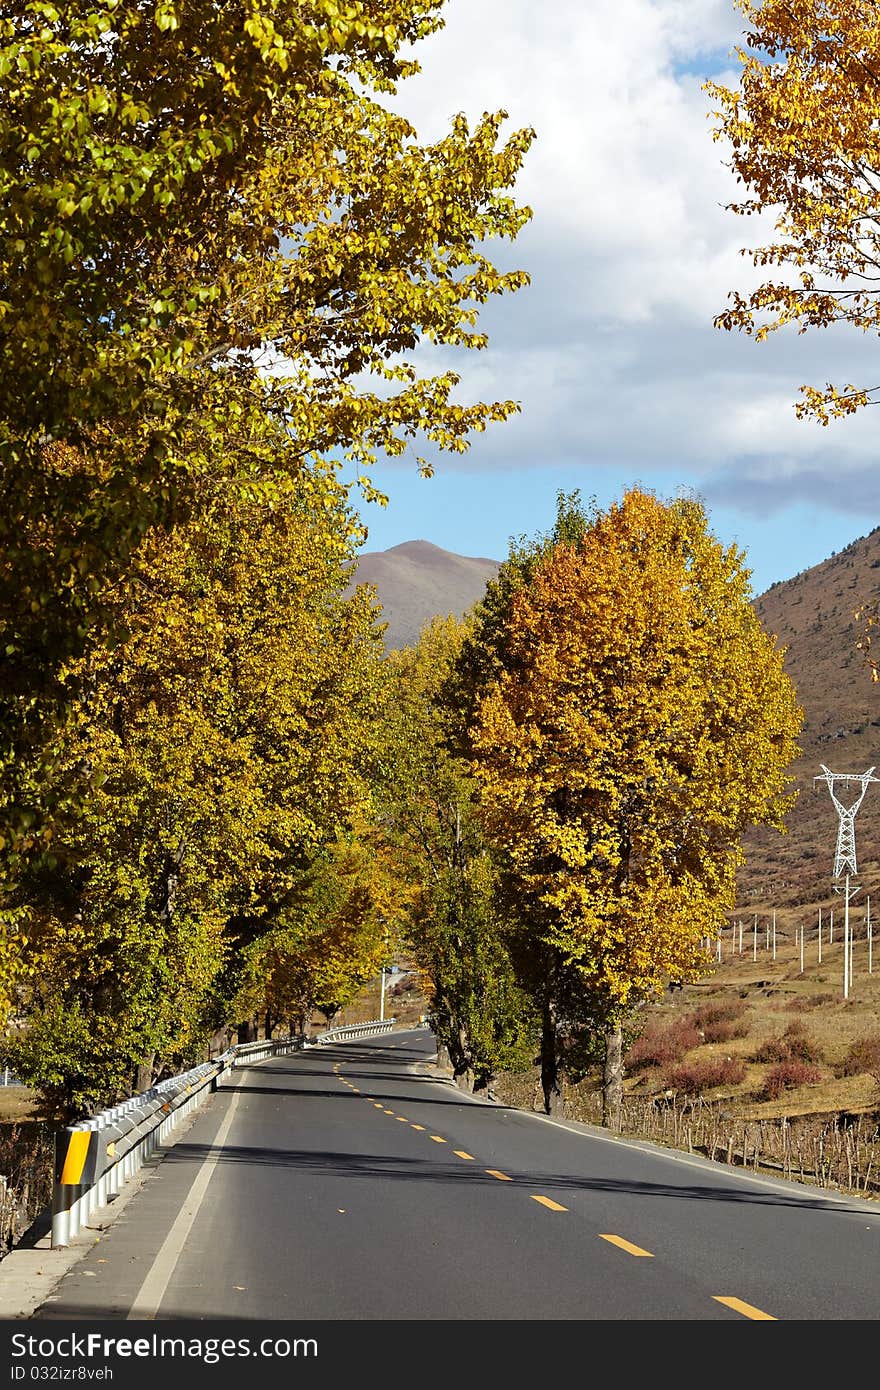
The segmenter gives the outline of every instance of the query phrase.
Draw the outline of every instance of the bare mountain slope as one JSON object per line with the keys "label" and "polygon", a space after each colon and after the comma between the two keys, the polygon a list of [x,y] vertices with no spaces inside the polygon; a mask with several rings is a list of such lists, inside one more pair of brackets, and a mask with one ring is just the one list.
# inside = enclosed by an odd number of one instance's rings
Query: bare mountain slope
{"label": "bare mountain slope", "polygon": [[[875,765],[880,777],[880,684],[872,683],[863,652],[857,649],[864,625],[854,614],[861,605],[880,600],[880,532],[879,528],[791,580],[777,584],[755,600],[756,611],[766,629],[787,649],[785,663],[806,716],[800,740],[802,755],[791,768],[799,794],[785,836],[763,830],[746,838],[747,863],[740,872],[740,903],[760,911],[763,906],[843,905],[831,890],[838,817],[825,783],[813,781],[825,765],[835,772],[861,773]],[[870,785],[855,821],[857,859],[863,890],[859,903],[873,890],[880,906],[880,783]],[[852,804],[852,798],[837,786],[845,805]]]}
{"label": "bare mountain slope", "polygon": [[453,614],[460,617],[482,596],[487,581],[494,577],[500,567],[500,562],[488,558],[466,557],[446,551],[424,540],[417,540],[400,544],[385,551],[363,553],[359,556],[351,583],[368,583],[374,585],[388,625],[384,643],[388,650],[414,644],[423,625],[432,617]]}

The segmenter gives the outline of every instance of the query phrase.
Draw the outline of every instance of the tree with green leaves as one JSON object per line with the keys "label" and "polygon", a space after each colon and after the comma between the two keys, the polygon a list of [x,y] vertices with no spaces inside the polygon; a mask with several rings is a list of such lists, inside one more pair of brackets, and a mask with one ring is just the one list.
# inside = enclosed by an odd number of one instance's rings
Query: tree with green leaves
{"label": "tree with green leaves", "polygon": [[362,815],[317,854],[286,901],[273,912],[268,927],[246,948],[235,972],[237,990],[230,1013],[236,1018],[262,1015],[267,1038],[276,1026],[302,1034],[316,1009],[330,1022],[384,966],[389,948],[389,923],[396,886],[374,829]]}
{"label": "tree with green leaves", "polygon": [[387,746],[380,824],[395,858],[402,885],[398,913],[399,929],[429,985],[431,1025],[449,1057],[456,1082],[468,1088],[485,1089],[499,1070],[529,1063],[535,1047],[535,1017],[529,1000],[518,985],[507,948],[507,922],[497,900],[497,868],[476,814],[475,789],[467,764],[455,750],[461,713],[440,698],[468,626],[450,615],[427,623],[416,645],[388,655]]}

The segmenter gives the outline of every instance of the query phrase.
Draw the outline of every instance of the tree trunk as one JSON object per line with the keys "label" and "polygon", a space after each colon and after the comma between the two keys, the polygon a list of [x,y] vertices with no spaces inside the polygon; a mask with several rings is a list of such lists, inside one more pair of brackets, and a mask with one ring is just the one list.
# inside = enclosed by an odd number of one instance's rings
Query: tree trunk
{"label": "tree trunk", "polygon": [[467,1032],[463,1026],[459,1025],[456,1030],[453,1042],[454,1046],[450,1048],[450,1055],[453,1065],[453,1079],[459,1088],[469,1091],[473,1091],[474,1074],[473,1065]]}
{"label": "tree trunk", "polygon": [[620,1133],[622,1124],[623,1080],[623,1041],[622,1028],[619,1026],[605,1034],[605,1056],[603,1086],[603,1108],[602,1119],[603,1125],[616,1133]]}
{"label": "tree trunk", "polygon": [[562,1113],[562,1096],[559,1079],[555,1009],[551,1001],[545,1000],[543,1009],[541,1045],[541,1082],[545,1113],[549,1115],[558,1115]]}
{"label": "tree trunk", "polygon": [[137,1065],[135,1081],[135,1094],[141,1094],[151,1088],[153,1081],[153,1067],[156,1053],[153,1051]]}

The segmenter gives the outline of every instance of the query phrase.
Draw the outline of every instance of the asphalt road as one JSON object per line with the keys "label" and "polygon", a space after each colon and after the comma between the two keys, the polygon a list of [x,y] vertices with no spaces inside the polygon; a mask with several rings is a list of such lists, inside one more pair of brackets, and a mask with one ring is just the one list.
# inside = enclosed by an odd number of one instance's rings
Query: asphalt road
{"label": "asphalt road", "polygon": [[596,1129],[475,1102],[430,1073],[435,1040],[423,1029],[266,1060],[236,1072],[206,1105],[101,1237],[68,1272],[30,1321],[155,1320],[531,1320],[878,1320],[880,1206],[791,1183],[763,1179],[648,1144],[618,1140]]}

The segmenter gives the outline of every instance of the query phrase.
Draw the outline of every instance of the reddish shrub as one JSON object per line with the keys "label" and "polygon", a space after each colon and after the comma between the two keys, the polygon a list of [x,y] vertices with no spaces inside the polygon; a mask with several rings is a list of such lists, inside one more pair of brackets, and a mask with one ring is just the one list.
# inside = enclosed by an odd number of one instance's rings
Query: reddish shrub
{"label": "reddish shrub", "polygon": [[880,1082],[880,1035],[875,1034],[855,1041],[851,1046],[843,1062],[837,1070],[839,1076],[848,1076],[866,1074],[873,1076]]}
{"label": "reddish shrub", "polygon": [[794,1019],[789,1022],[785,1030],[786,1036],[794,1036],[799,1034],[803,1034],[806,1030],[806,1023],[801,1019]]}
{"label": "reddish shrub", "polygon": [[747,1020],[721,1021],[705,1026],[704,1035],[707,1042],[719,1043],[729,1041],[734,1038],[747,1036],[749,1029]]}
{"label": "reddish shrub", "polygon": [[790,1025],[786,1032],[784,1040],[788,1047],[790,1059],[813,1063],[819,1062],[821,1058],[821,1051],[815,1040],[799,1029],[794,1029],[794,1025]]}
{"label": "reddish shrub", "polygon": [[829,993],[822,993],[804,997],[785,998],[773,1007],[782,1012],[807,1012],[813,1009],[834,1001],[835,996]]}
{"label": "reddish shrub", "polygon": [[709,1058],[671,1068],[666,1072],[666,1083],[668,1088],[690,1094],[698,1094],[705,1090],[721,1085],[738,1085],[745,1079],[745,1064],[741,1058]]}
{"label": "reddish shrub", "polygon": [[790,1056],[787,1042],[781,1038],[770,1038],[761,1043],[752,1055],[752,1060],[756,1062],[767,1063],[785,1062]]}
{"label": "reddish shrub", "polygon": [[806,1033],[804,1025],[799,1019],[789,1024],[782,1036],[765,1040],[755,1051],[752,1058],[755,1062],[781,1063],[796,1061],[816,1063],[821,1059],[821,1052],[816,1042]]}
{"label": "reddish shrub", "polygon": [[704,1004],[687,1016],[687,1021],[696,1029],[702,1033],[703,1042],[725,1042],[735,1037],[747,1036],[748,1025],[744,1016],[746,1012],[746,1005],[739,1000]]}
{"label": "reddish shrub", "polygon": [[702,1005],[687,1016],[694,1027],[704,1030],[717,1024],[734,1022],[742,1018],[746,1011],[746,1005],[740,1000],[723,1002],[709,1003]]}
{"label": "reddish shrub", "polygon": [[641,1035],[632,1042],[624,1057],[624,1066],[631,1071],[638,1071],[652,1066],[665,1067],[673,1064],[680,1060],[686,1052],[700,1045],[704,1038],[685,1020],[678,1020],[665,1028],[650,1023]]}
{"label": "reddish shrub", "polygon": [[816,1082],[821,1079],[821,1073],[818,1067],[798,1059],[794,1059],[780,1062],[770,1070],[765,1081],[765,1094],[768,1099],[775,1100],[785,1091]]}

